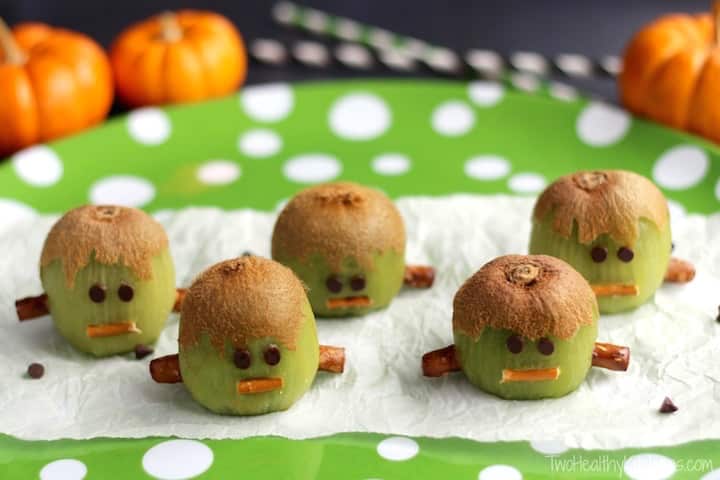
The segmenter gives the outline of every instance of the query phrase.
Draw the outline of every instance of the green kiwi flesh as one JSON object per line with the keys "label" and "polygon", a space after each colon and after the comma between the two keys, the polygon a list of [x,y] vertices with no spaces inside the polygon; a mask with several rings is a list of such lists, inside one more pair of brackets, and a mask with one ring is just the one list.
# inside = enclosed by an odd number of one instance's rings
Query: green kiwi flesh
{"label": "green kiwi flesh", "polygon": [[[387,307],[403,285],[405,265],[404,255],[391,250],[373,255],[372,269],[363,269],[353,257],[347,257],[342,261],[339,269],[332,269],[324,257],[318,254],[310,255],[307,261],[288,257],[277,251],[275,259],[293,270],[308,289],[308,296],[314,312],[318,317],[339,317],[360,316],[375,310]],[[353,296],[367,296],[371,303],[367,306],[332,308],[328,305],[328,300],[334,298],[352,297]],[[342,289],[338,292],[328,291],[327,282],[332,275],[342,283]],[[359,290],[351,289],[351,279],[359,277],[364,279],[365,287]]]}
{"label": "green kiwi flesh", "polygon": [[[56,328],[76,349],[100,357],[129,352],[138,344],[149,344],[155,342],[160,334],[173,307],[176,296],[174,265],[169,250],[166,249],[152,258],[152,278],[145,280],[140,279],[128,268],[121,265],[106,265],[97,262],[94,258],[76,274],[73,288],[68,287],[61,260],[55,260],[41,269],[41,279],[44,290],[48,296],[49,308]],[[88,326],[113,323],[134,321],[140,333],[126,333],[113,336],[90,338],[87,333]],[[90,297],[89,292],[92,286],[101,286],[106,292],[104,302],[94,302]],[[121,284],[132,288],[133,294],[131,301],[122,301],[118,293]]]}
{"label": "green kiwi flesh", "polygon": [[[456,351],[463,371],[470,382],[482,390],[505,399],[516,400],[529,400],[561,397],[577,389],[584,380],[591,366],[593,350],[597,335],[597,315],[593,324],[580,327],[572,338],[564,340],[551,336],[546,337],[555,344],[552,355],[544,355],[538,351],[538,341],[523,340],[523,349],[519,354],[511,353],[507,347],[507,339],[514,333],[508,330],[485,327],[476,341],[461,332],[456,331],[454,335]],[[518,370],[556,368],[561,369],[558,379],[529,382],[502,382],[504,368]]]}
{"label": "green kiwi flesh", "polygon": [[[316,375],[319,359],[319,347],[314,317],[307,301],[303,307],[304,320],[294,350],[289,349],[273,337],[252,339],[247,346],[251,359],[249,368],[242,369],[235,366],[233,346],[228,341],[223,355],[211,344],[207,335],[202,333],[199,343],[189,346],[179,345],[180,368],[184,383],[196,401],[211,411],[221,414],[232,415],[258,415],[288,409],[309,389]],[[269,377],[282,379],[282,388],[263,393],[241,394],[237,392],[237,382],[243,380]],[[280,351],[280,362],[272,367],[264,361],[263,353],[270,344],[278,346]]]}
{"label": "green kiwi flesh", "polygon": [[[649,300],[663,282],[671,254],[671,231],[669,223],[661,230],[652,222],[644,218],[639,219],[639,236],[634,245],[630,246],[635,256],[629,263],[618,259],[618,250],[627,245],[621,245],[608,235],[601,235],[588,244],[582,244],[578,241],[576,225],[570,238],[565,238],[552,229],[553,218],[551,214],[542,221],[534,220],[530,241],[530,253],[551,255],[566,261],[585,277],[591,285],[614,284],[638,285],[638,295],[620,295],[598,297],[598,302],[601,313],[617,313],[633,309]],[[607,259],[599,263],[592,260],[591,251],[595,246],[607,249]]]}

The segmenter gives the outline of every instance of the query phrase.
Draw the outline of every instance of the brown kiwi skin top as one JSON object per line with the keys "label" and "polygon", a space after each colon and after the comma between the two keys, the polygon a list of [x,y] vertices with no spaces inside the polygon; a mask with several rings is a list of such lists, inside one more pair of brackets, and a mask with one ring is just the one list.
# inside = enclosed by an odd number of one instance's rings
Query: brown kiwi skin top
{"label": "brown kiwi skin top", "polygon": [[593,324],[598,307],[595,295],[587,281],[567,263],[554,257],[543,255],[507,255],[495,259],[485,265],[462,285],[454,297],[453,329],[473,339],[478,339],[485,327],[509,330],[533,341],[545,336],[552,335],[561,339],[571,339],[581,326]]}
{"label": "brown kiwi skin top", "polygon": [[570,238],[576,225],[579,243],[588,244],[603,234],[608,234],[619,244],[633,246],[639,237],[639,219],[644,218],[652,222],[659,230],[663,230],[669,221],[669,213],[667,201],[662,193],[651,181],[639,174],[622,170],[599,170],[577,172],[560,178],[553,183],[540,195],[534,208],[533,217],[536,221],[542,221],[552,214],[552,229],[564,238]]}
{"label": "brown kiwi skin top", "polygon": [[302,308],[306,301],[306,293],[302,284],[290,269],[274,261],[256,256],[245,256],[224,261],[214,265],[203,272],[197,277],[189,289],[182,306],[179,344],[185,347],[190,347],[198,344],[202,334],[208,334],[211,343],[220,355],[224,356],[226,342],[245,349],[249,342],[259,338],[273,337],[291,350],[295,349],[298,335],[305,317]]}
{"label": "brown kiwi skin top", "polygon": [[362,268],[373,269],[373,255],[391,251],[404,256],[406,237],[404,223],[398,210],[389,198],[380,191],[350,182],[337,182],[315,186],[302,191],[290,200],[280,214],[275,225],[272,238],[272,258],[295,258],[305,262],[314,254],[321,254],[332,268],[339,270],[344,260],[354,258]]}
{"label": "brown kiwi skin top", "polygon": [[43,247],[40,264],[41,268],[46,267],[55,260],[61,260],[65,274],[67,287],[72,289],[77,273],[93,259],[100,264],[109,265],[119,264],[128,267],[139,279],[148,280],[153,277],[152,259],[168,247],[168,238],[162,226],[148,214],[135,208],[107,205],[87,205],[73,209],[60,218],[50,230]]}

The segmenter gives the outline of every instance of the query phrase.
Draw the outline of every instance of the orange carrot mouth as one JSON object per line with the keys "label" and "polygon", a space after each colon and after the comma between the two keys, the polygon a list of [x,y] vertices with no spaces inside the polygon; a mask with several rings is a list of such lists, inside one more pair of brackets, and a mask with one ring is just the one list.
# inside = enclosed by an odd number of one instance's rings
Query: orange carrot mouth
{"label": "orange carrot mouth", "polygon": [[519,370],[511,369],[504,369],[502,372],[502,378],[500,383],[519,382],[530,382],[556,380],[560,377],[560,367],[554,367],[552,368]]}
{"label": "orange carrot mouth", "polygon": [[639,289],[637,285],[619,284],[597,284],[595,285],[591,285],[591,287],[596,296],[600,297],[613,296],[639,296]]}
{"label": "orange carrot mouth", "polygon": [[279,377],[268,377],[264,378],[252,378],[238,381],[236,385],[237,391],[240,394],[250,394],[265,393],[279,389],[283,387],[283,380]]}
{"label": "orange carrot mouth", "polygon": [[103,324],[95,324],[87,326],[86,331],[87,336],[91,338],[99,338],[117,336],[134,333],[142,333],[142,331],[137,327],[135,322],[128,321],[126,322],[122,322]]}
{"label": "orange carrot mouth", "polygon": [[359,307],[366,307],[371,306],[372,302],[368,296],[352,296],[348,297],[334,298],[329,298],[326,303],[327,308],[332,309],[346,308]]}

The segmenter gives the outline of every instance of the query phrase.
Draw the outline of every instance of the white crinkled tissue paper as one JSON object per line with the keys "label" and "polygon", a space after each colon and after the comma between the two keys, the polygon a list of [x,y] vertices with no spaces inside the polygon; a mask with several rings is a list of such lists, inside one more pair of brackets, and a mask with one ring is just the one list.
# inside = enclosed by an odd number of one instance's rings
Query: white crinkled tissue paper
{"label": "white crinkled tissue paper", "polygon": [[[451,320],[453,295],[462,282],[485,263],[498,255],[527,252],[533,197],[455,195],[444,197],[408,197],[397,201],[408,230],[407,262],[434,265],[439,275],[431,290],[403,290],[388,309],[358,319],[318,320],[320,343],[347,347],[346,371],[341,375],[319,373],[311,390],[288,411],[253,417],[233,417],[214,415],[195,403],[182,385],[154,384],[148,373],[149,358],[137,361],[132,354],[97,360],[73,350],[55,331],[49,317],[18,323],[13,300],[42,292],[37,267],[43,239],[58,216],[44,216],[18,224],[0,234],[0,354],[0,432],[24,439],[169,436],[204,438],[236,438],[263,435],[303,438],[357,430],[413,436],[461,437],[482,441],[515,440],[561,440],[571,447],[612,449],[633,446],[667,445],[720,436],[720,324],[716,321],[720,292],[720,216],[689,215],[673,219],[675,255],[693,261],[699,272],[691,284],[662,286],[654,300],[628,314],[601,317],[599,340],[632,347],[631,367],[627,373],[593,369],[579,390],[563,398],[539,401],[504,401],[473,388],[460,373],[433,379],[422,377],[420,362],[423,353],[452,344]],[[238,256],[247,250],[268,257],[275,214],[244,210],[227,212],[216,209],[192,208],[176,212],[164,211],[156,215],[168,231],[180,286],[188,286],[196,274],[217,261]],[[156,347],[155,357],[177,352],[178,316],[172,315]],[[31,362],[42,362],[47,369],[44,378],[30,381],[24,373]],[[663,397],[670,396],[681,410],[671,416],[657,413]]]}

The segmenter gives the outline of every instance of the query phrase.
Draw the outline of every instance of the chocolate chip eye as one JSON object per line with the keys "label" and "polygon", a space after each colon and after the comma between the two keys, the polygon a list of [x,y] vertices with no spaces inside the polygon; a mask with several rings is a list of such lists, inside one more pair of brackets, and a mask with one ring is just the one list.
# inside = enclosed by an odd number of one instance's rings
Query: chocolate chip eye
{"label": "chocolate chip eye", "polygon": [[519,354],[523,349],[523,342],[522,338],[518,335],[512,335],[506,340],[506,345],[509,351],[514,354]]}
{"label": "chocolate chip eye", "polygon": [[265,362],[269,365],[273,366],[279,363],[281,358],[281,354],[279,348],[275,345],[271,344],[266,348],[264,352],[264,356]]}
{"label": "chocolate chip eye", "polygon": [[327,278],[326,282],[326,286],[329,291],[333,293],[339,293],[342,289],[342,283],[337,275],[332,275]]}
{"label": "chocolate chip eye", "polygon": [[106,289],[103,285],[95,284],[89,290],[89,297],[93,302],[97,303],[101,303],[105,301],[106,297]]}
{"label": "chocolate chip eye", "polygon": [[591,249],[591,257],[593,261],[597,263],[601,263],[605,261],[608,255],[608,251],[606,247],[596,246]]}
{"label": "chocolate chip eye", "polygon": [[233,360],[236,367],[242,369],[246,369],[250,367],[251,363],[251,356],[249,351],[245,349],[236,349],[234,353]]}
{"label": "chocolate chip eye", "polygon": [[554,351],[554,344],[550,339],[546,338],[541,338],[538,343],[538,349],[540,353],[547,356],[551,355]]}
{"label": "chocolate chip eye", "polygon": [[362,290],[364,289],[366,285],[366,281],[364,277],[362,276],[355,276],[351,279],[350,284],[351,288],[356,291]]}
{"label": "chocolate chip eye", "polygon": [[133,299],[134,295],[134,291],[132,287],[126,284],[122,284],[118,289],[118,297],[124,302],[129,302]]}
{"label": "chocolate chip eye", "polygon": [[622,247],[618,249],[617,255],[620,260],[627,263],[628,262],[632,261],[634,257],[634,253],[630,248],[624,247]]}

